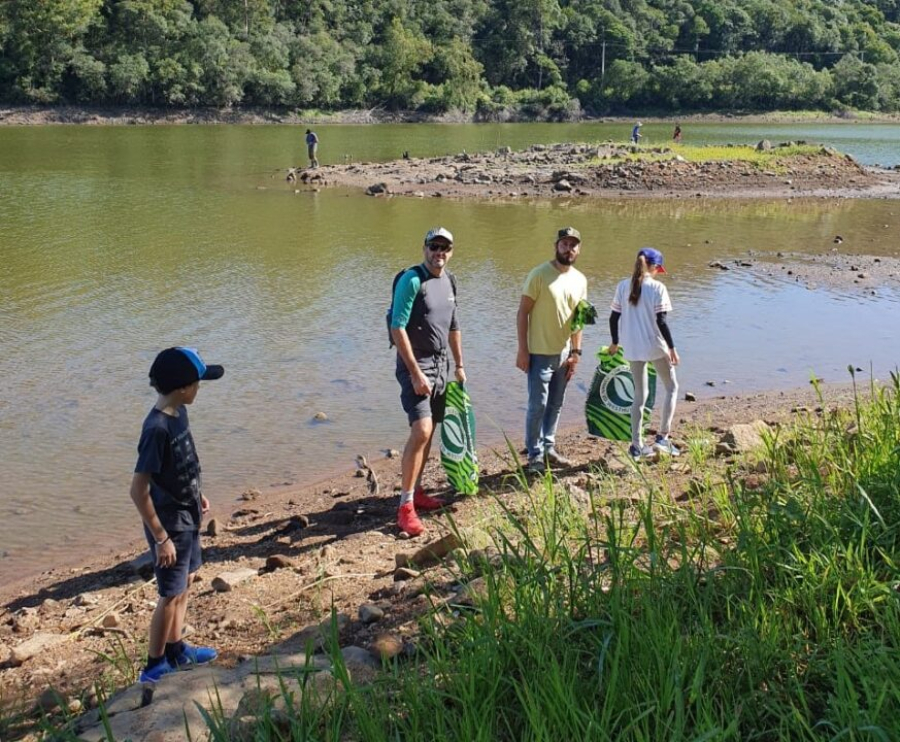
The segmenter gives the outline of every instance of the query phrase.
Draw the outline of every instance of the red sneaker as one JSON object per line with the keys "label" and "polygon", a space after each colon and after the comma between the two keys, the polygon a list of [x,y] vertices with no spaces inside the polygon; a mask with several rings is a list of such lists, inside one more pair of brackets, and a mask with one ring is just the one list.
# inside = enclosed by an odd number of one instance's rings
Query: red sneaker
{"label": "red sneaker", "polygon": [[425,529],[418,517],[416,513],[414,503],[410,502],[400,506],[398,511],[397,522],[399,528],[407,533],[411,536],[417,536],[423,533]]}
{"label": "red sneaker", "polygon": [[414,494],[413,503],[416,509],[424,511],[434,511],[439,510],[445,507],[446,503],[439,499],[426,494],[422,487],[415,487]]}

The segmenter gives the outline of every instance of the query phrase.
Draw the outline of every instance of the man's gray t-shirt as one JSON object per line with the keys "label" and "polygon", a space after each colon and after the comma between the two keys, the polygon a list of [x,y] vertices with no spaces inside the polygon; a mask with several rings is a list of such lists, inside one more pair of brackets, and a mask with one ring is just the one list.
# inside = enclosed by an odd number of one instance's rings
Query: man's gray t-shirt
{"label": "man's gray t-shirt", "polygon": [[186,406],[180,406],[177,417],[168,415],[154,407],[145,419],[138,448],[138,459],[134,473],[151,474],[150,493],[157,514],[164,528],[168,531],[198,530],[201,519],[201,470],[190,428]]}
{"label": "man's gray t-shirt", "polygon": [[456,311],[457,299],[452,280],[446,270],[439,276],[435,276],[423,266],[406,271],[397,282],[393,300],[391,327],[406,329],[416,359],[439,355],[447,350],[449,342],[449,332],[459,330]]}

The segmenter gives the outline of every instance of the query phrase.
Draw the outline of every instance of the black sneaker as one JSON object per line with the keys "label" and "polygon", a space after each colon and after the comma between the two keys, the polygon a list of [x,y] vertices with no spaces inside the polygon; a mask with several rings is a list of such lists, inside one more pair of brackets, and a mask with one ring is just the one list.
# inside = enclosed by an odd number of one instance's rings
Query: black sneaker
{"label": "black sneaker", "polygon": [[527,472],[535,474],[544,474],[546,471],[546,464],[542,458],[529,458],[525,468]]}

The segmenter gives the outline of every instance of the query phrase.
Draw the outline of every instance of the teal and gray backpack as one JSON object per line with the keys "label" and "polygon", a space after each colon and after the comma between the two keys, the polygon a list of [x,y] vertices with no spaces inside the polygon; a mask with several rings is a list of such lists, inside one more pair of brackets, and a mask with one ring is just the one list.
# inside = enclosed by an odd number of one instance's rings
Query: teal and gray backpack
{"label": "teal and gray backpack", "polygon": [[[395,294],[397,283],[404,274],[410,270],[416,271],[422,283],[428,279],[428,271],[421,263],[400,271],[396,274],[393,280],[391,292],[391,301],[387,309],[386,316],[386,324],[389,343],[389,348],[394,347],[394,343],[391,329],[391,325],[393,309],[393,298]],[[454,274],[449,271],[446,271],[452,285],[454,296],[456,296],[457,290],[456,280]],[[415,298],[418,302],[421,293]]]}

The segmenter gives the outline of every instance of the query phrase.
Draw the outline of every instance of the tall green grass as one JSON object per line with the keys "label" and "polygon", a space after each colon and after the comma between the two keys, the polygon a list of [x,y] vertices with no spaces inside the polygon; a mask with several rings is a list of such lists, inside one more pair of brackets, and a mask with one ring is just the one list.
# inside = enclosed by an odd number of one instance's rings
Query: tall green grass
{"label": "tall green grass", "polygon": [[436,631],[422,661],[392,677],[390,685],[355,691],[352,703],[359,739],[575,740],[900,740],[900,621],[897,560],[900,556],[900,383],[895,375],[891,386],[849,411],[830,411],[781,430],[768,441],[764,459],[770,475],[761,488],[749,490],[736,474],[679,508],[647,481],[647,498],[634,519],[625,507],[606,507],[602,484],[595,493],[594,513],[582,519],[550,481],[532,501],[529,518],[511,517],[497,536],[504,567],[486,575],[486,599],[450,632]]}

